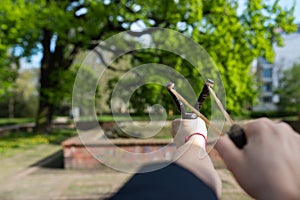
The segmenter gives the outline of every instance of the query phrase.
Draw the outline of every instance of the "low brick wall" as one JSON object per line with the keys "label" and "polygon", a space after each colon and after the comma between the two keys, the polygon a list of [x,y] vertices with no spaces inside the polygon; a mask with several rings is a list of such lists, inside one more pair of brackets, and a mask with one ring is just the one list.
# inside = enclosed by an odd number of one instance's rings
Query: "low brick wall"
{"label": "low brick wall", "polygon": [[[111,159],[110,162],[118,162],[118,158],[125,159],[129,166],[131,162],[135,162],[134,158],[123,156],[117,151],[115,146],[113,145],[100,144],[96,146],[70,145],[63,145],[64,167],[68,169],[93,169],[101,167],[103,165],[101,162],[101,154],[106,157],[102,159],[107,159],[107,156],[111,155]],[[146,143],[137,145],[136,144],[122,145],[117,146],[128,152],[141,153],[146,153],[155,151],[159,150],[165,146],[161,144],[144,144]],[[174,146],[170,146],[167,148],[165,148],[164,153],[151,159],[147,160],[143,160],[143,162],[160,161],[166,161],[171,159],[172,152],[174,151]]]}
{"label": "low brick wall", "polygon": [[[137,163],[136,162],[144,163],[156,161],[167,161],[171,160],[175,147],[170,139],[113,139],[109,140],[109,141],[97,138],[95,133],[91,132],[88,132],[83,135],[85,136],[71,138],[63,142],[62,144],[64,160],[64,167],[68,169],[93,169],[101,167],[103,164],[101,160],[108,161],[113,164],[119,162],[123,160],[122,162],[129,166],[131,162]],[[154,152],[159,151],[157,150],[161,150],[153,156],[136,157],[128,156],[128,154],[142,154]]]}
{"label": "low brick wall", "polygon": [[[111,139],[110,141],[100,140],[95,137],[95,133],[86,133],[84,137],[74,137],[67,140],[62,143],[64,160],[64,167],[67,169],[95,169],[100,168],[104,164],[99,160],[104,160],[108,161],[113,165],[117,163],[121,163],[125,164],[127,168],[130,168],[131,163],[135,163],[135,165],[138,161],[142,165],[149,162],[170,161],[172,158],[176,147],[175,146],[170,139]],[[212,149],[209,143],[207,149],[210,150],[209,154],[217,165],[222,164],[221,159],[216,151]],[[156,152],[152,156],[136,157],[128,156],[128,152],[140,154],[147,153]],[[136,165],[131,166],[136,168]]]}

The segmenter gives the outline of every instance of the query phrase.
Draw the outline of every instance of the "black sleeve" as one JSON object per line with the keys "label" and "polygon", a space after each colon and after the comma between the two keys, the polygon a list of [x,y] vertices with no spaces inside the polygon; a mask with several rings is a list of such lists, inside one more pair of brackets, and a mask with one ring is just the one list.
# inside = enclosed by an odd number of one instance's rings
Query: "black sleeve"
{"label": "black sleeve", "polygon": [[213,190],[208,186],[201,180],[192,173],[186,169],[174,163],[172,163],[166,167],[152,172],[135,174],[115,195],[111,197],[111,200],[133,200],[137,199],[146,200],[155,200],[160,199],[165,200],[172,199],[180,199],[184,200],[203,199],[215,200],[217,197]]}

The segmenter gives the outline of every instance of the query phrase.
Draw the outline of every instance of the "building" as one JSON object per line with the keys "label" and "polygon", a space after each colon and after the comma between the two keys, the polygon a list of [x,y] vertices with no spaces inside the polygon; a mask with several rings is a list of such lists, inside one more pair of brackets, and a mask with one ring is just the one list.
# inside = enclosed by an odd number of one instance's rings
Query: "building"
{"label": "building", "polygon": [[274,94],[274,91],[278,85],[278,81],[281,75],[283,70],[287,69],[293,66],[294,63],[300,63],[300,24],[298,24],[298,31],[294,33],[290,34],[281,33],[285,43],[285,47],[280,47],[274,46],[275,56],[274,63],[270,63],[262,58],[258,58],[254,64],[253,69],[257,72],[258,76],[258,81],[262,84],[260,94],[259,100],[259,104],[253,108],[255,112],[256,111],[260,111],[275,110],[277,109],[276,104],[278,103],[279,99],[278,95]]}

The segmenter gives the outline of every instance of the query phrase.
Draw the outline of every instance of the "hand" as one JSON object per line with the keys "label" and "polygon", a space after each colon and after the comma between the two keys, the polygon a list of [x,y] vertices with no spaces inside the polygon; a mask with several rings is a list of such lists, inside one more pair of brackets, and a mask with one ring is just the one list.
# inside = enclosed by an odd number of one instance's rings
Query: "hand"
{"label": "hand", "polygon": [[202,136],[198,135],[194,135],[185,143],[185,137],[190,135],[194,133],[200,133],[207,137],[207,131],[205,123],[202,119],[198,118],[194,119],[177,119],[172,122],[172,134],[175,143],[178,148],[175,155],[175,159],[176,163],[182,166],[187,169],[193,173],[214,190],[220,199],[222,186],[221,184],[221,180],[214,167],[210,158],[206,152],[205,147],[205,140]]}
{"label": "hand", "polygon": [[233,174],[236,179],[241,186],[249,195],[257,199],[300,199],[300,192],[299,188],[300,184],[300,156],[298,155],[300,151],[300,136],[285,123],[276,123],[268,119],[264,118],[255,121],[246,125],[244,129],[247,139],[247,143],[242,150],[238,149],[227,136],[222,136],[217,143],[215,147],[223,159],[228,168]]}
{"label": "hand", "polygon": [[[185,138],[190,135],[194,133],[200,133],[204,135],[207,139],[207,129],[205,123],[202,119],[198,118],[194,119],[175,119],[172,123],[172,131],[171,133],[173,137],[176,147],[178,148],[184,144],[185,142]],[[205,148],[205,140],[202,136],[198,136],[197,139],[198,139],[197,142],[199,142],[199,146],[203,148]],[[193,137],[197,138],[194,136],[193,136]]]}

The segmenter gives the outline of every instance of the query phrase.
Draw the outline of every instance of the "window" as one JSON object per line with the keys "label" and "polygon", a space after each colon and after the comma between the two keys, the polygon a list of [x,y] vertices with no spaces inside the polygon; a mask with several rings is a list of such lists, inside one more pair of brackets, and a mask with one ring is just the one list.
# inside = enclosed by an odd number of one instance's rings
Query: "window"
{"label": "window", "polygon": [[263,72],[263,77],[266,78],[272,78],[272,68],[266,68],[268,69],[264,69]]}
{"label": "window", "polygon": [[263,97],[263,102],[266,103],[272,103],[272,97],[270,96],[265,96],[267,97]]}
{"label": "window", "polygon": [[266,92],[272,92],[272,83],[265,83],[263,86],[263,91]]}
{"label": "window", "polygon": [[262,64],[272,64],[265,59],[265,58],[260,57],[259,62]]}

